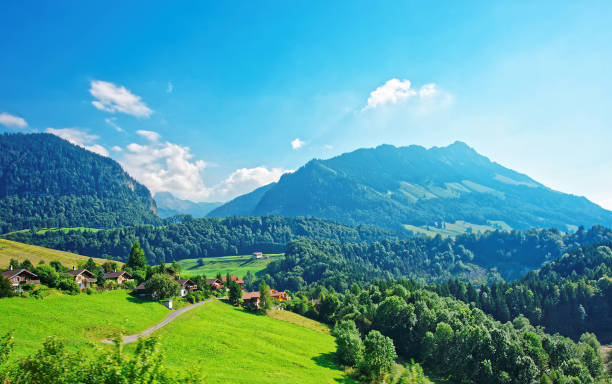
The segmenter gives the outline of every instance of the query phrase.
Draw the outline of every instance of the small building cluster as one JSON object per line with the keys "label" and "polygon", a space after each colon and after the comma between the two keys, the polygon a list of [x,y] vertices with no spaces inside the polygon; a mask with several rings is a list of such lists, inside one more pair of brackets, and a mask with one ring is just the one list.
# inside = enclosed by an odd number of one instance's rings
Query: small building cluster
{"label": "small building cluster", "polygon": [[[181,279],[179,273],[171,268],[166,268],[166,272],[176,280],[180,287],[180,291],[179,293],[181,297],[185,297],[191,292],[197,290],[198,287],[196,283],[190,279]],[[141,296],[146,295],[145,282],[141,282],[135,289],[135,293],[141,295]]]}
{"label": "small building cluster", "polygon": [[[259,308],[260,302],[260,292],[255,291],[253,292],[246,292],[242,294],[242,299],[245,305],[255,308]],[[271,288],[270,293],[270,297],[279,301],[285,301],[290,300],[290,298],[285,291],[277,291]]]}

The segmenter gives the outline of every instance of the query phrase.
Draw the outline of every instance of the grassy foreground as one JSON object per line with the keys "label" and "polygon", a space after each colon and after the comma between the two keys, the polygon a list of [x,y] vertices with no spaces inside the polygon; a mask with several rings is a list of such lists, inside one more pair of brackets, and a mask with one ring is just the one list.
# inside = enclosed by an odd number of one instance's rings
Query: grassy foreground
{"label": "grassy foreground", "polygon": [[[166,356],[166,365],[171,369],[200,372],[208,384],[215,383],[353,383],[338,367],[333,360],[335,349],[334,339],[324,327],[318,329],[298,315],[288,316],[281,320],[266,316],[252,314],[221,302],[211,302],[186,313],[154,334],[160,338],[161,347]],[[306,327],[301,325],[310,324]]]}
{"label": "grassy foreground", "polygon": [[[10,259],[16,259],[20,262],[27,259],[35,265],[38,265],[41,260],[48,264],[52,261],[58,261],[67,267],[75,266],[80,262],[88,260],[88,257],[72,253],[31,245],[21,243],[3,239],[0,239],[0,269],[4,269],[9,266]],[[109,260],[94,258],[95,263],[101,264]],[[119,266],[124,263],[117,262]]]}
{"label": "grassy foreground", "polygon": [[252,255],[243,255],[203,258],[203,266],[198,265],[198,259],[186,259],[178,261],[182,268],[181,275],[188,276],[200,275],[204,274],[209,277],[214,277],[219,272],[223,275],[228,273],[242,277],[250,270],[254,274],[264,269],[271,262],[282,258],[282,254],[271,254],[269,258],[257,259],[253,259]]}
{"label": "grassy foreground", "polygon": [[81,294],[74,296],[58,294],[41,299],[15,297],[0,299],[0,336],[14,329],[15,350],[14,356],[29,354],[39,349],[47,336],[56,336],[65,341],[70,347],[81,350],[91,344],[100,346],[99,339],[113,336],[118,333],[131,334],[141,331],[155,324],[168,315],[169,310],[157,302],[142,301],[129,296],[123,289],[92,295]]}

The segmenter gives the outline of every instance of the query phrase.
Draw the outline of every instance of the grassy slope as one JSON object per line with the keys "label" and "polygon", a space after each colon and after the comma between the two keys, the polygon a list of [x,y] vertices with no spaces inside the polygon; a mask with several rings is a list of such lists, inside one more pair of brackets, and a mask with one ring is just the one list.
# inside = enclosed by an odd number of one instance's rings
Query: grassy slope
{"label": "grassy slope", "polygon": [[166,356],[166,362],[169,367],[182,371],[197,370],[205,377],[208,384],[217,383],[326,383],[351,382],[332,360],[335,349],[334,338],[324,329],[314,330],[312,326],[304,327],[297,324],[294,315],[281,321],[267,316],[255,315],[221,302],[212,302],[188,312],[155,333],[159,337]]}
{"label": "grassy slope", "polygon": [[[0,269],[6,268],[9,264],[11,258],[21,261],[28,259],[32,264],[37,265],[42,260],[47,264],[52,261],[58,261],[67,267],[76,266],[80,261],[87,260],[88,257],[68,252],[65,252],[37,246],[25,244],[3,239],[0,239]],[[100,264],[109,260],[94,258],[95,262]],[[118,262],[121,266],[123,263]]]}
{"label": "grassy slope", "polygon": [[453,237],[467,232],[470,227],[473,233],[481,233],[489,230],[493,231],[497,229],[508,231],[512,229],[504,221],[490,221],[490,225],[479,225],[459,220],[454,223],[446,223],[444,228],[437,228],[433,226],[416,226],[407,224],[403,225],[405,229],[413,232],[416,234],[422,234],[434,237],[438,234],[445,237]]}
{"label": "grassy slope", "polygon": [[15,355],[29,354],[38,349],[47,336],[57,336],[66,341],[72,348],[83,349],[90,343],[99,344],[100,339],[113,336],[119,332],[123,334],[132,334],[143,330],[162,320],[169,312],[164,306],[155,302],[143,302],[128,295],[125,291],[119,290],[98,294],[89,295],[83,294],[74,296],[66,295],[49,296],[41,300],[30,298],[8,298],[0,299],[0,336],[14,329],[15,345]]}
{"label": "grassy slope", "polygon": [[281,259],[283,254],[273,254],[267,258],[254,260],[252,255],[224,256],[220,257],[204,258],[202,267],[197,265],[198,259],[186,259],[178,261],[182,268],[181,275],[188,276],[200,275],[204,274],[209,277],[214,277],[219,271],[223,275],[228,273],[243,277],[249,269],[254,274],[264,269],[270,262]]}

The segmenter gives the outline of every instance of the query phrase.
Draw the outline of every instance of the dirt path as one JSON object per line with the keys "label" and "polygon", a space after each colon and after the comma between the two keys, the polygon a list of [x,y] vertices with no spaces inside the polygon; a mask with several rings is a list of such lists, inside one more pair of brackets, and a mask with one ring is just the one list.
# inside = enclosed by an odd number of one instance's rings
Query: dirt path
{"label": "dirt path", "polygon": [[[214,301],[225,299],[225,297],[221,298],[218,298],[206,300],[195,304],[190,305],[174,311],[159,323],[146,330],[141,333],[125,336],[123,337],[122,344],[127,344],[132,343],[136,341],[141,337],[145,337],[169,323],[179,316],[188,311],[194,308],[202,305],[209,302]],[[108,344],[114,344],[113,340],[104,339],[102,342]]]}

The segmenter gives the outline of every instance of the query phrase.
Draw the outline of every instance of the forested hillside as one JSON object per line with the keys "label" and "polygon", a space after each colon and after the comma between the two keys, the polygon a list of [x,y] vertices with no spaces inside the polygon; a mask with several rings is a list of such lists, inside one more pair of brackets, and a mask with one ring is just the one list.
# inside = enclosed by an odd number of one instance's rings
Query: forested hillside
{"label": "forested hillside", "polygon": [[480,287],[478,292],[472,284],[459,281],[450,281],[434,288],[442,295],[451,295],[461,300],[473,303],[500,321],[507,321],[524,314],[534,325],[542,325],[551,333],[557,332],[576,339],[584,332],[593,332],[603,341],[607,343],[612,341],[612,259],[612,243],[607,243],[579,248],[570,252],[559,259],[547,264],[537,271],[530,272],[519,281],[511,283],[498,282]]}
{"label": "forested hillside", "polygon": [[410,278],[423,283],[440,282],[453,278],[474,280],[477,284],[496,279],[500,276],[507,280],[520,277],[524,269],[537,269],[545,262],[558,258],[565,252],[583,245],[612,241],[612,231],[603,227],[594,227],[587,231],[580,230],[573,234],[563,234],[556,230],[536,230],[505,232],[498,231],[481,234],[466,234],[453,239],[438,237],[421,237],[397,241],[387,240],[371,243],[342,243],[334,241],[305,239],[288,244],[283,260],[271,263],[263,272],[273,285],[292,290],[302,289],[309,284],[316,282],[330,286],[339,291],[347,289],[351,282],[366,283],[384,279]]}
{"label": "forested hillside", "polygon": [[193,219],[184,216],[180,223],[161,226],[134,226],[96,231],[68,230],[24,231],[3,235],[8,239],[20,242],[73,252],[83,255],[94,257],[112,258],[121,261],[126,261],[133,242],[138,239],[151,265],[176,260],[251,253],[257,251],[268,253],[282,253],[288,242],[299,238],[328,239],[344,242],[365,242],[409,238],[407,233],[365,226],[351,227],[315,218],[298,218],[264,217],[213,219]]}
{"label": "forested hillside", "polygon": [[358,365],[363,356],[359,354],[360,336],[377,330],[392,340],[398,355],[405,360],[413,359],[424,365],[428,372],[440,378],[441,382],[456,383],[522,384],[529,383],[605,383],[610,382],[604,376],[602,360],[597,351],[599,344],[593,334],[584,334],[578,343],[559,335],[552,335],[532,326],[525,318],[519,318],[512,322],[501,323],[477,308],[448,297],[442,297],[409,281],[403,280],[396,282],[383,282],[366,287],[352,284],[350,289],[337,293],[315,284],[293,295],[293,300],[286,304],[288,309],[330,324],[342,324],[335,328],[340,352],[346,361]]}
{"label": "forested hillside", "polygon": [[426,149],[420,146],[398,147],[386,145],[368,149],[361,149],[326,160],[312,160],[295,172],[283,175],[278,183],[272,184],[240,197],[212,211],[209,216],[253,215],[310,216],[325,218],[351,225],[362,224],[399,228],[403,225],[443,227],[447,223],[459,221],[496,228],[506,225],[516,229],[556,227],[563,230],[574,229],[578,226],[612,225],[612,213],[596,205],[585,198],[553,191],[525,175],[504,167],[479,154],[464,143],[457,142],[449,146]]}
{"label": "forested hillside", "polygon": [[139,224],[158,224],[162,221],[157,216],[156,206],[148,189],[134,180],[113,160],[91,152],[51,134],[1,134],[0,139],[0,233],[24,229],[58,227],[82,227],[105,228]]}

